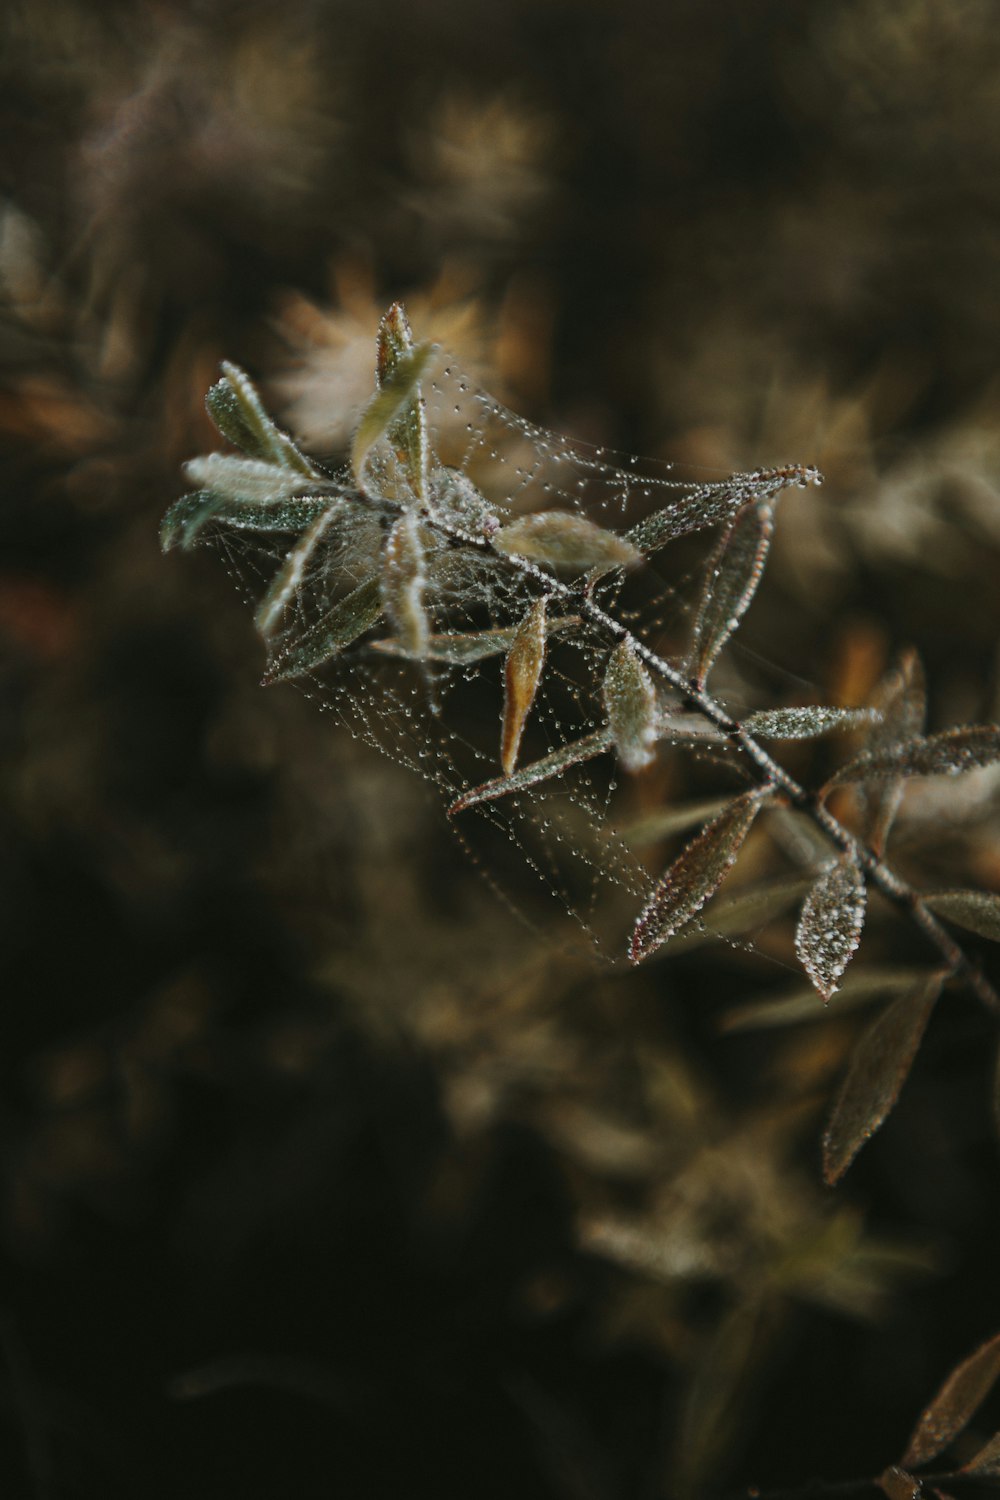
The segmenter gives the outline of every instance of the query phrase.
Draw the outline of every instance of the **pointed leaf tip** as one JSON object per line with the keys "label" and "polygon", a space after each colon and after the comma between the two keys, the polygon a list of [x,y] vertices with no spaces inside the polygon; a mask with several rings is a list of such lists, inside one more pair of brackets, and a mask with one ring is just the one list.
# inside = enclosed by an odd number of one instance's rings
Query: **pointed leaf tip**
{"label": "pointed leaf tip", "polygon": [[642,554],[627,538],[597,525],[583,516],[567,511],[554,510],[529,514],[499,528],[492,537],[493,548],[506,555],[515,555],[557,570],[578,573],[599,565],[631,566],[640,561]]}
{"label": "pointed leaf tip", "polygon": [[902,1461],[905,1466],[918,1467],[937,1457],[965,1427],[994,1385],[1000,1375],[1000,1334],[997,1334],[956,1367],[947,1378],[918,1421]]}
{"label": "pointed leaf tip", "polygon": [[640,661],[630,640],[623,640],[610,655],[603,682],[603,699],[618,757],[627,771],[638,771],[652,762],[658,721],[656,692],[648,673]]}
{"label": "pointed leaf tip", "polygon": [[544,596],[533,604],[517,629],[504,664],[504,702],[501,741],[501,764],[505,775],[510,776],[515,768],[524,728],[532,707],[541,677],[544,662],[546,638],[546,600]]}
{"label": "pointed leaf tip", "polygon": [[805,900],[795,935],[795,947],[799,959],[824,1002],[828,1002],[836,990],[849,961],[858,947],[866,910],[866,889],[863,874],[852,857],[844,855],[818,879]]}
{"label": "pointed leaf tip", "polygon": [[753,598],[763,573],[773,533],[774,504],[763,500],[748,504],[739,512],[720,540],[709,562],[706,580],[695,625],[691,656],[691,674],[702,687],[716,659],[726,643],[737,629]]}

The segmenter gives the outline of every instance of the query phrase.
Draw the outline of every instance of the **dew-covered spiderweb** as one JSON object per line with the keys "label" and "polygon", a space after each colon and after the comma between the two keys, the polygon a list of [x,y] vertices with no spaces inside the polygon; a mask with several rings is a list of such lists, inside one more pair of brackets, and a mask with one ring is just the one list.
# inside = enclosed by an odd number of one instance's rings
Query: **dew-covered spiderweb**
{"label": "dew-covered spiderweb", "polygon": [[[520,746],[518,770],[570,748],[605,728],[601,682],[615,639],[594,619],[590,604],[611,614],[666,660],[681,665],[690,640],[692,576],[667,583],[658,552],[664,540],[729,520],[744,502],[788,482],[756,475],[693,483],[666,466],[617,457],[537,428],[506,409],[436,350],[420,384],[429,455],[425,493],[419,505],[400,443],[383,435],[366,455],[361,481],[324,464],[322,482],[269,506],[224,503],[199,534],[218,548],[267,635],[270,679],[292,681],[357,737],[423,776],[449,808],[470,789],[499,778],[505,655],[517,628],[542,594],[548,595],[544,665]],[[451,826],[486,875],[529,918],[548,902],[573,919],[597,949],[613,959],[624,954],[624,939],[661,868],[619,831],[643,807],[639,784],[600,746],[596,752],[513,794],[490,797],[450,816]],[[518,568],[484,542],[518,517],[558,509],[633,538],[650,565],[583,569]],[[419,513],[421,650],[415,651],[384,609],[383,548],[403,509]],[[727,749],[687,714],[665,683],[656,683],[667,723],[657,754],[683,753],[719,763],[722,793],[744,785]]]}

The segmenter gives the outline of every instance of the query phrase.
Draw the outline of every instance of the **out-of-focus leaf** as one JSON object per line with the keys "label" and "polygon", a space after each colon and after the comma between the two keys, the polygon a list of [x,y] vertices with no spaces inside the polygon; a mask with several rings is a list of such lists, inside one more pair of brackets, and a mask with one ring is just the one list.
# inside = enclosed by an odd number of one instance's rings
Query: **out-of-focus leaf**
{"label": "out-of-focus leaf", "polygon": [[504,701],[501,740],[501,763],[504,774],[509,777],[515,768],[523,732],[541,677],[544,660],[546,637],[546,601],[544,596],[533,604],[517,629],[504,665]]}
{"label": "out-of-focus leaf", "polygon": [[454,815],[472,806],[526,789],[542,781],[557,776],[570,767],[596,757],[611,747],[612,741],[610,730],[605,726],[591,734],[562,746],[548,755],[514,772],[511,776],[498,778],[482,784],[465,792],[448,807],[448,814]]}
{"label": "out-of-focus leaf", "polygon": [[381,592],[383,609],[409,654],[420,659],[424,657],[429,636],[429,619],[423,605],[423,595],[426,578],[419,522],[415,513],[407,511],[392,526],[384,545],[381,578]]}
{"label": "out-of-focus leaf", "polygon": [[963,1466],[961,1473],[986,1477],[1000,1477],[1000,1433],[998,1431],[970,1461]]}
{"label": "out-of-focus leaf", "polygon": [[656,737],[658,715],[656,693],[648,673],[638,658],[630,640],[623,640],[613,651],[608,662],[602,688],[604,703],[618,758],[627,771],[636,771],[651,763]]}
{"label": "out-of-focus leaf", "polygon": [[641,561],[641,553],[624,537],[601,527],[584,517],[568,511],[545,511],[528,515],[501,527],[492,537],[494,549],[506,555],[516,555],[558,570],[577,573],[600,564],[612,566],[630,566]]}
{"label": "out-of-focus leaf", "polygon": [[753,789],[732,801],[684,850],[657,883],[633,930],[628,951],[630,961],[637,963],[648,957],[691,919],[711,897],[734,862],[764,801],[765,794],[759,789]]}
{"label": "out-of-focus leaf", "polygon": [[694,826],[700,826],[728,805],[730,798],[717,798],[709,800],[700,800],[656,809],[613,830],[616,835],[633,847],[642,847],[659,841]]}
{"label": "out-of-focus leaf", "polygon": [[899,1466],[894,1465],[887,1468],[879,1477],[877,1483],[889,1500],[916,1500],[921,1488],[919,1480]]}
{"label": "out-of-focus leaf", "polygon": [[852,858],[845,854],[817,880],[805,900],[795,934],[796,954],[825,1003],[834,993],[851,957],[858,947],[866,913],[866,889],[863,873]]}
{"label": "out-of-focus leaf", "polygon": [[[510,651],[519,627],[501,627],[480,632],[431,634],[428,638],[423,659],[459,666],[472,664]],[[549,637],[570,633],[580,624],[580,616],[571,615],[546,618],[546,632]],[[408,658],[412,655],[400,639],[392,637],[372,642],[372,649],[387,655]]]}
{"label": "out-of-focus leaf", "polygon": [[853,782],[921,775],[953,775],[987,766],[1000,760],[1000,725],[974,725],[956,728],[923,738],[914,739],[883,751],[865,753],[835,773],[827,785],[832,786]]}
{"label": "out-of-focus leaf", "polygon": [[765,501],[747,505],[737,516],[720,540],[709,562],[706,581],[695,625],[690,662],[692,675],[700,686],[704,684],[714,662],[725,644],[737,628],[753,598],[762,575],[773,532],[773,505]]}
{"label": "out-of-focus leaf", "polygon": [[696,1367],[695,1374],[684,1401],[672,1465],[671,1490],[682,1500],[701,1494],[725,1461],[725,1455],[733,1450],[735,1430],[743,1424],[744,1404],[753,1389],[752,1374],[764,1332],[763,1307],[755,1301],[736,1305],[718,1325]]}
{"label": "out-of-focus leaf", "polygon": [[996,941],[1000,941],[1000,895],[972,890],[952,890],[923,894],[922,898],[926,906],[939,915],[954,923],[978,934]]}
{"label": "out-of-focus leaf", "polygon": [[291,439],[276,426],[266,411],[254,386],[245,372],[232,363],[222,362],[224,379],[212,386],[206,397],[206,409],[219,431],[251,458],[272,462],[286,469],[317,478],[317,470]]}
{"label": "out-of-focus leaf", "polygon": [[852,730],[873,722],[876,716],[876,710],[866,708],[849,710],[817,705],[753,713],[742,725],[753,736],[781,740],[811,739],[830,733]]}
{"label": "out-of-focus leaf", "polygon": [[380,582],[376,576],[365,581],[339,601],[268,668],[263,681],[268,684],[284,681],[318,667],[360,638],[380,620],[383,609]]}
{"label": "out-of-focus leaf", "polygon": [[[407,354],[400,356],[392,372],[375,393],[362,415],[352,443],[351,454],[351,471],[356,483],[363,489],[365,461],[375,444],[386,435],[409,406],[419,399],[419,383],[434,351],[434,346],[425,342],[415,345]],[[411,474],[415,496],[423,498],[419,485],[419,476]],[[423,472],[424,490],[426,494],[426,454]]]}
{"label": "out-of-focus leaf", "polygon": [[301,583],[307,564],[315,549],[330,526],[346,512],[348,504],[347,500],[333,500],[302,534],[295,546],[290,550],[257,609],[255,619],[258,630],[266,636],[280,617],[287,603]]}
{"label": "out-of-focus leaf", "polygon": [[[916,652],[911,650],[902,655],[897,666],[883,678],[872,697],[872,706],[880,715],[867,734],[864,749],[867,754],[877,755],[922,734],[925,726],[926,706],[926,689],[922,664]],[[877,852],[883,852],[902,794],[904,782],[901,777],[876,780],[860,788],[864,830],[871,845]]]}
{"label": "out-of-focus leaf", "polygon": [[[878,1015],[858,1042],[823,1138],[824,1180],[831,1186],[841,1178],[865,1142],[876,1132],[895,1104],[918,1049],[927,1024],[942,987],[943,975],[935,973],[901,996]],[[903,1459],[905,1465],[916,1461],[909,1452]]]}
{"label": "out-of-focus leaf", "polygon": [[954,1369],[920,1417],[901,1461],[907,1467],[919,1467],[938,1456],[964,1428],[990,1391],[1000,1375],[1000,1333],[984,1344]]}
{"label": "out-of-focus leaf", "polygon": [[793,876],[763,881],[715,900],[697,921],[692,921],[676,932],[669,942],[670,952],[687,951],[710,942],[717,937],[748,933],[782,914],[807,892],[813,882],[809,877]]}
{"label": "out-of-focus leaf", "polygon": [[823,1020],[877,999],[909,991],[929,977],[928,969],[906,968],[873,968],[851,972],[837,992],[837,1007],[833,1012],[820,1002],[813,986],[799,988],[780,995],[769,995],[726,1011],[720,1019],[719,1030],[728,1033],[754,1029],[761,1029]]}

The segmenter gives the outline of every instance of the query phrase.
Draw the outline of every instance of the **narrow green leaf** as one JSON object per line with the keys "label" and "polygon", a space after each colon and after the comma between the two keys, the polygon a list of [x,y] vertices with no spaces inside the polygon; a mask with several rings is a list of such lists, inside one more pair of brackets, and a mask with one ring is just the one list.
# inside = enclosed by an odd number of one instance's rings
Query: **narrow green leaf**
{"label": "narrow green leaf", "polygon": [[876,721],[878,712],[872,708],[843,709],[814,705],[778,710],[756,712],[743,722],[743,728],[756,737],[783,740],[812,739],[829,733],[848,731]]}
{"label": "narrow green leaf", "polygon": [[286,469],[315,477],[318,472],[293,441],[276,426],[266,411],[254,386],[244,371],[234,364],[222,362],[224,378],[211,388],[206,397],[206,409],[220,432],[250,457],[275,463]]}
{"label": "narrow green leaf", "polygon": [[541,677],[544,660],[546,637],[546,599],[542,597],[535,601],[518,627],[504,664],[504,701],[501,736],[501,763],[504,774],[509,777],[514,772],[524,729]]}
{"label": "narrow green leaf", "polygon": [[735,631],[752,600],[762,575],[773,532],[773,504],[758,502],[746,506],[737,516],[720,540],[709,562],[707,576],[695,625],[691,655],[691,673],[699,685],[703,687],[712,666],[726,642]]}
{"label": "narrow green leaf", "polygon": [[1000,1376],[1000,1333],[985,1343],[952,1371],[918,1421],[901,1462],[905,1466],[919,1467],[937,1457],[966,1426]]}
{"label": "narrow green leaf", "polygon": [[552,568],[577,573],[600,564],[612,566],[630,566],[641,561],[641,554],[625,537],[601,527],[584,517],[569,511],[546,511],[527,515],[499,528],[492,537],[493,548],[506,555],[516,555]]}
{"label": "narrow green leaf", "polygon": [[974,725],[956,728],[923,738],[914,739],[884,751],[867,752],[838,771],[827,784],[831,787],[852,782],[922,775],[954,775],[1000,762],[1000,727],[993,725]]}
{"label": "narrow green leaf", "polygon": [[[413,492],[421,503],[426,503],[428,496],[429,447],[425,407],[417,386],[385,434],[390,442],[402,449],[405,465]],[[376,377],[378,386],[384,389],[401,373],[415,346],[409,323],[402,305],[394,302],[381,321],[377,339]]]}
{"label": "narrow green leaf", "polygon": [[348,510],[348,502],[342,498],[329,503],[322,513],[304,531],[295,545],[287,554],[285,560],[268,589],[255,614],[255,621],[258,631],[267,636],[280,617],[287,603],[299,587],[310,558],[331,525]]}
{"label": "narrow green leaf", "polygon": [[[872,699],[872,706],[881,716],[867,733],[864,748],[867,753],[876,755],[923,734],[925,725],[926,709],[926,689],[922,664],[916,651],[904,652],[895,668],[886,675],[876,689]],[[900,776],[890,779],[877,779],[859,788],[864,832],[870,845],[879,853],[883,851],[902,796],[905,781]]]}
{"label": "narrow green leaf", "polygon": [[570,767],[594,758],[611,747],[612,741],[610,730],[605,727],[565,745],[536,761],[515,771],[512,775],[495,779],[468,790],[455,800],[448,808],[448,815],[452,816],[472,806],[527,789],[543,781],[557,776]]}
{"label": "narrow green leaf", "polygon": [[191,459],[183,465],[184,476],[193,484],[228,498],[266,505],[315,488],[315,476],[296,472],[273,462],[214,453]]}
{"label": "narrow green leaf", "polygon": [[656,692],[648,673],[637,656],[631,641],[626,639],[615,648],[609,659],[602,685],[603,699],[618,757],[626,771],[636,771],[652,763],[657,735],[658,717]]}
{"label": "narrow green leaf", "polygon": [[[839,1181],[865,1142],[877,1131],[894,1106],[913,1061],[943,982],[943,975],[933,973],[882,1011],[862,1036],[855,1050],[823,1138],[824,1179],[829,1186]],[[918,1462],[909,1451],[902,1463]]]}
{"label": "narrow green leaf", "polygon": [[910,968],[874,968],[851,972],[837,992],[837,1006],[834,1012],[821,1003],[813,986],[797,988],[782,994],[765,996],[726,1011],[720,1019],[719,1028],[724,1034],[754,1029],[765,1029],[824,1020],[884,997],[911,992],[930,977],[926,969]]}
{"label": "narrow green leaf", "polygon": [[[458,666],[469,665],[508,652],[519,629],[515,626],[497,628],[479,632],[432,634],[428,636],[425,654],[422,659]],[[572,633],[581,623],[581,616],[570,615],[546,618],[546,632],[549,637]],[[391,637],[371,643],[372,649],[386,655],[412,659],[412,654],[398,638]]]}
{"label": "narrow green leaf", "polygon": [[974,890],[953,890],[923,894],[922,901],[934,912],[959,926],[995,941],[1000,941],[1000,895]]}
{"label": "narrow green leaf", "polygon": [[[384,436],[392,436],[390,430],[405,411],[419,401],[419,383],[434,351],[434,346],[425,342],[415,345],[408,353],[400,356],[391,372],[374,395],[363,413],[352,444],[351,455],[351,471],[357,484],[363,489],[366,459],[375,445]],[[410,468],[410,477],[416,497],[422,500],[426,495],[426,454],[421,468],[416,474]],[[407,452],[408,468],[410,456]]]}
{"label": "narrow green leaf", "polygon": [[232,529],[262,532],[299,532],[326,511],[331,502],[327,497],[314,497],[285,500],[266,506],[227,499],[212,491],[200,491],[183,496],[170,507],[161,523],[160,542],[164,552],[179,544],[186,549],[192,546],[202,529],[211,521]]}
{"label": "narrow green leaf", "polygon": [[756,788],[732,801],[684,850],[657,883],[634,928],[628,950],[631,961],[637,963],[648,957],[697,914],[715,891],[734,862],[761,807],[765,794]]}
{"label": "narrow green leaf", "polygon": [[859,943],[866,912],[866,889],[863,873],[850,855],[845,854],[817,880],[805,900],[795,935],[795,947],[799,959],[823,1000],[827,1003],[837,989],[839,981]]}
{"label": "narrow green leaf", "polygon": [[429,620],[423,605],[423,596],[426,582],[423,547],[420,534],[420,525],[415,513],[407,511],[397,519],[387,536],[383,551],[381,589],[383,609],[410,655],[418,659],[424,659],[429,635]]}
{"label": "narrow green leaf", "polygon": [[382,598],[379,578],[373,577],[366,580],[334,605],[330,610],[268,668],[263,681],[268,684],[285,680],[315,669],[360,638],[379,621],[382,615]]}

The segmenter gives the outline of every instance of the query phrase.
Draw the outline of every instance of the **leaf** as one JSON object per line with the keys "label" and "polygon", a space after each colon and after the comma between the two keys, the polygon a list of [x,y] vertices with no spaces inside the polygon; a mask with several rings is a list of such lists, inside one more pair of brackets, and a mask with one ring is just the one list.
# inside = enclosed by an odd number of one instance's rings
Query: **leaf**
{"label": "leaf", "polygon": [[700,688],[704,685],[712,665],[728,639],[734,632],[752,600],[762,575],[773,532],[773,505],[760,502],[747,505],[736,517],[719,542],[709,562],[706,581],[694,630],[691,658],[691,671]]}
{"label": "leaf", "polygon": [[853,709],[841,709],[816,705],[753,713],[745,720],[742,727],[753,736],[781,740],[796,740],[816,738],[828,733],[852,730],[877,720],[877,711],[871,708]]}
{"label": "leaf", "polygon": [[266,411],[252,382],[238,366],[224,361],[221,366],[225,377],[211,388],[206,397],[207,411],[220,433],[253,458],[271,462],[289,470],[316,477],[318,472],[289,436],[278,429]]}
{"label": "leaf", "polygon": [[[902,655],[896,668],[884,677],[873,695],[872,706],[881,716],[866,735],[865,752],[877,754],[924,733],[926,711],[926,690],[922,664],[916,652],[911,650]],[[904,783],[901,777],[890,780],[878,780],[860,789],[864,831],[871,846],[879,853],[883,851],[901,799]]]}
{"label": "leaf", "polygon": [[516,555],[556,569],[577,573],[600,564],[615,566],[630,566],[641,561],[641,553],[624,537],[599,526],[584,517],[568,511],[545,511],[528,515],[499,528],[492,537],[493,548],[506,555]]}
{"label": "leaf", "polygon": [[974,890],[953,890],[923,894],[921,900],[934,912],[959,926],[995,941],[1000,941],[1000,895]]}
{"label": "leaf", "polygon": [[284,562],[270,585],[255,614],[255,623],[259,631],[266,636],[281,615],[287,602],[301,582],[306,566],[316,547],[331,524],[345,513],[348,507],[346,500],[333,500],[302,534],[296,544],[287,554]]}
{"label": "leaf", "polygon": [[382,606],[409,654],[423,660],[429,635],[429,621],[422,602],[425,582],[424,555],[417,515],[408,511],[399,517],[390,530],[384,546],[381,579]]}
{"label": "leaf", "polygon": [[918,1421],[901,1462],[907,1466],[921,1466],[938,1456],[964,1428],[990,1391],[1000,1374],[1000,1333],[985,1343],[951,1372]]}
{"label": "leaf", "polygon": [[[428,496],[429,449],[425,408],[417,386],[386,433],[388,441],[402,449],[406,468],[413,491],[421,503],[426,503]],[[378,386],[383,389],[390,384],[403,369],[414,348],[413,336],[404,309],[400,303],[393,303],[380,323],[377,340],[376,378]]]}
{"label": "leaf", "polygon": [[704,485],[678,499],[676,503],[653,513],[629,529],[624,535],[647,557],[673,540],[696,531],[724,523],[751,504],[772,499],[781,490],[791,485],[804,488],[808,483],[822,483],[822,477],[814,468],[802,466],[792,466],[784,469],[762,470],[747,474],[735,474],[722,483]]}
{"label": "leaf", "polygon": [[267,684],[284,681],[318,667],[358,639],[379,621],[383,611],[380,580],[373,577],[366,580],[339,601],[268,669],[263,680]]}
{"label": "leaf", "polygon": [[315,488],[316,476],[292,471],[273,462],[213,453],[190,460],[183,465],[184,476],[201,489],[210,490],[224,497],[262,504],[278,501]]}
{"label": "leaf", "polygon": [[[419,398],[419,383],[434,351],[433,344],[422,342],[398,358],[392,371],[375,393],[362,415],[352,443],[350,463],[355,482],[363,489],[365,463],[375,444],[384,436],[392,436],[391,430],[396,422]],[[420,500],[426,499],[426,453],[421,468],[414,472],[411,463],[411,454],[407,452],[407,463],[414,492]]]}
{"label": "leaf", "polygon": [[652,763],[658,723],[657,698],[652,681],[637,655],[631,641],[626,639],[615,648],[609,659],[603,682],[603,699],[618,758],[627,771],[636,771]]}
{"label": "leaf", "polygon": [[642,847],[662,840],[696,825],[700,826],[728,805],[730,798],[716,798],[708,800],[700,800],[657,809],[617,828],[609,831],[633,847]]}
{"label": "leaf", "polygon": [[734,1436],[747,1419],[746,1405],[758,1383],[754,1375],[771,1333],[765,1303],[749,1299],[728,1309],[705,1342],[682,1406],[671,1469],[671,1491],[683,1500],[706,1494],[711,1481],[734,1446]]}
{"label": "leaf", "polygon": [[592,759],[611,747],[612,741],[610,730],[605,727],[577,740],[570,742],[538,760],[516,771],[512,775],[495,779],[468,790],[455,800],[448,808],[448,815],[452,816],[472,806],[523,790],[560,774],[572,765]]}
{"label": "leaf", "polygon": [[718,897],[697,921],[691,921],[669,940],[670,953],[687,951],[710,942],[717,937],[744,933],[759,927],[780,915],[796,902],[810,886],[810,880],[798,876],[769,880],[740,889],[731,895]]}
{"label": "leaf", "polygon": [[880,1476],[877,1481],[878,1486],[890,1500],[916,1500],[921,1490],[920,1481],[901,1467],[893,1465],[887,1468]]}
{"label": "leaf", "polygon": [[912,739],[889,749],[876,752],[867,752],[838,771],[827,783],[828,787],[857,781],[921,775],[953,775],[987,766],[1000,760],[1000,727],[993,725],[975,725],[956,728],[923,738]]}
{"label": "leaf", "polygon": [[796,953],[824,1002],[828,1002],[859,943],[866,912],[866,888],[863,874],[852,856],[845,854],[822,875],[806,897],[795,935]]}
{"label": "leaf", "polygon": [[515,767],[525,724],[533,703],[542,672],[546,639],[546,599],[542,597],[534,603],[518,627],[504,664],[504,702],[501,741],[501,764],[505,775],[510,777]]}
{"label": "leaf", "polygon": [[192,546],[201,530],[212,521],[234,529],[267,532],[298,532],[326,511],[330,503],[328,498],[289,499],[266,507],[226,499],[212,491],[200,491],[183,496],[170,507],[161,524],[159,536],[162,550],[167,551],[179,544],[186,549]]}
{"label": "leaf", "polygon": [[961,1473],[986,1477],[1000,1477],[1000,1432],[997,1432],[976,1455],[962,1467]]}
{"label": "leaf", "polygon": [[883,997],[911,991],[929,977],[927,969],[909,968],[874,968],[851,972],[837,992],[838,1002],[835,1013],[820,1003],[814,986],[802,987],[774,996],[760,997],[749,1003],[732,1008],[723,1014],[719,1022],[719,1030],[726,1034],[753,1029],[763,1029],[823,1020]]}
{"label": "leaf", "polygon": [[[936,973],[924,979],[882,1011],[864,1033],[856,1047],[823,1138],[824,1179],[829,1186],[839,1181],[865,1142],[875,1133],[893,1108],[911,1066],[943,982],[943,975]],[[917,1462],[908,1451],[903,1464]]]}
{"label": "leaf", "polygon": [[757,787],[731,802],[684,850],[657,883],[634,928],[628,951],[631,962],[637,963],[648,957],[697,913],[718,887],[735,860],[761,807],[765,794]]}
{"label": "leaf", "polygon": [[[429,634],[423,659],[457,666],[470,665],[508,651],[513,643],[519,627],[502,627],[479,632]],[[546,618],[546,632],[549,637],[570,633],[581,623],[581,617],[576,615]],[[398,638],[389,637],[371,643],[372,649],[390,656],[410,658],[412,654]]]}

